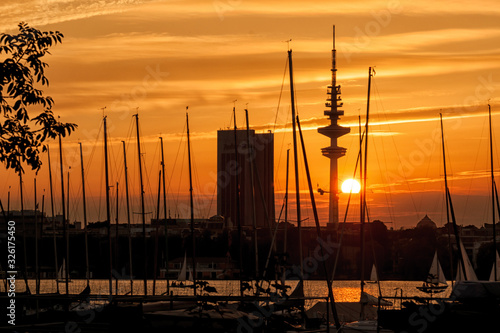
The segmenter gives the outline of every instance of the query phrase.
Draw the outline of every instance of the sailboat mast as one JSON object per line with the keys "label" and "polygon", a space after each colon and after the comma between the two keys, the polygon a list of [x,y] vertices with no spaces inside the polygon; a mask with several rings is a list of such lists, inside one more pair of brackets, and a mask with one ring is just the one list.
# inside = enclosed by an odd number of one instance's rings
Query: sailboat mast
{"label": "sailboat mast", "polygon": [[494,184],[494,186],[495,194],[497,210],[499,213],[500,215],[500,203],[498,194],[498,190],[496,185],[496,181]]}
{"label": "sailboat mast", "polygon": [[138,157],[139,166],[140,180],[141,202],[142,229],[143,233],[144,259],[144,295],[147,296],[147,255],[146,232],[145,212],[144,189],[142,171],[142,166],[141,149],[140,144],[139,123],[138,114],[136,114],[136,128],[137,135]]}
{"label": "sailboat mast", "polygon": [[192,254],[193,276],[193,288],[194,296],[196,296],[196,262],[195,255],[194,220],[194,206],[193,197],[192,174],[191,156],[190,141],[189,123],[188,114],[188,107],[186,107],[186,118],[187,134],[188,154],[189,176],[189,181],[190,203],[191,234],[192,242]]}
{"label": "sailboat mast", "polygon": [[[362,187],[360,190],[359,195],[360,224],[360,250],[361,254],[364,253],[363,249],[364,245],[363,238],[365,238],[361,234],[364,229],[361,224],[362,218],[364,212],[363,210],[365,206],[364,203],[364,197],[363,174],[363,145],[364,137],[362,131],[361,115],[358,116],[359,136],[359,152],[358,156],[359,160],[359,175],[360,183]],[[364,284],[365,283],[361,282],[361,293],[363,292]],[[362,266],[360,276],[363,277],[364,273]]]}
{"label": "sailboat mast", "polygon": [[299,250],[300,270],[300,274],[299,278],[301,283],[303,282],[303,263],[302,242],[301,221],[300,198],[300,194],[298,164],[298,151],[297,144],[296,123],[295,98],[293,76],[292,51],[291,48],[288,52],[289,69],[290,87],[291,98],[292,120],[293,145],[294,151],[295,184],[296,200],[296,208],[297,222],[299,242]]}
{"label": "sailboat mast", "polygon": [[[319,219],[315,202],[314,193],[311,180],[305,147],[301,129],[300,124],[299,118],[297,115],[297,124],[300,136],[301,143],[308,184],[309,191],[311,200],[316,227],[318,239],[321,239],[321,235]],[[322,264],[325,276],[325,280],[327,284],[329,298],[333,316],[337,329],[340,329],[340,323],[336,309],[332,286],[329,275],[326,265],[326,260],[322,260]],[[324,258],[324,252],[323,245],[324,244],[320,243],[320,252],[321,258]]]}
{"label": "sailboat mast", "polygon": [[[9,233],[8,232],[8,216],[5,211],[1,199],[0,201],[0,210],[4,219],[5,225],[5,234]],[[3,280],[3,281],[5,289],[6,291],[8,288],[8,277],[7,274]],[[3,269],[0,263],[0,270],[4,270]]]}
{"label": "sailboat mast", "polygon": [[27,265],[27,253],[26,230],[24,214],[24,205],[23,186],[23,182],[22,173],[19,174],[20,185],[20,189],[21,209],[21,217],[23,233],[23,250],[24,268],[23,266],[24,279],[27,292],[30,293],[30,290],[28,282]]}
{"label": "sailboat mast", "polygon": [[[67,194],[66,206],[67,204],[66,214],[68,222],[69,224],[70,218],[70,180],[70,174],[71,166],[69,166],[67,174]],[[68,234],[69,236],[69,233]],[[69,257],[69,254],[68,255]]]}
{"label": "sailboat mast", "polygon": [[124,161],[124,169],[126,197],[127,218],[128,236],[129,258],[129,268],[131,295],[133,295],[133,279],[132,258],[132,244],[131,235],[130,212],[129,198],[128,177],[128,172],[126,154],[126,150],[125,141],[122,141]]}
{"label": "sailboat mast", "polygon": [[152,294],[155,295],[156,289],[156,281],[158,265],[157,263],[158,261],[158,239],[160,215],[159,210],[160,212],[160,204],[161,188],[161,184],[162,172],[163,171],[159,170],[158,184],[157,199],[156,219],[155,232],[154,256],[153,271],[153,289]]}
{"label": "sailboat mast", "polygon": [[39,237],[42,237],[43,233],[43,224],[45,220],[45,189],[43,189],[42,199],[41,208],[41,222],[40,226],[38,230],[39,234]]}
{"label": "sailboat mast", "polygon": [[169,280],[168,257],[168,235],[167,216],[167,212],[166,189],[166,184],[165,180],[166,178],[165,167],[164,156],[163,139],[164,138],[160,137],[161,158],[162,174],[163,199],[164,216],[165,222],[164,232],[165,236],[165,262],[166,276],[167,286],[166,291],[169,295]]}
{"label": "sailboat mast", "polygon": [[88,230],[87,225],[86,202],[85,181],[84,170],[83,155],[82,148],[82,144],[80,141],[79,145],[80,151],[81,169],[82,185],[82,189],[83,211],[84,222],[85,234],[85,248],[86,270],[86,274],[87,286],[89,286],[90,274],[89,265],[88,242]]}
{"label": "sailboat mast", "polygon": [[39,265],[39,247],[38,249],[39,241],[38,219],[37,216],[37,189],[36,176],[34,179],[34,211],[35,233],[35,276],[36,286],[35,288],[36,294],[40,294],[40,286]]}
{"label": "sailboat mast", "polygon": [[[42,237],[43,233],[43,224],[45,219],[44,218],[45,210],[44,212],[45,198],[45,189],[43,189],[42,200],[41,204],[40,217],[40,224],[38,228],[37,229],[38,236],[39,238]],[[3,207],[0,207],[1,208],[3,209]],[[38,250],[38,245],[37,248]],[[36,205],[35,206],[36,208]]]}
{"label": "sailboat mast", "polygon": [[103,117],[104,139],[104,143],[105,165],[105,183],[106,203],[107,235],[108,241],[109,263],[109,295],[112,296],[112,268],[113,270],[112,261],[112,250],[111,233],[110,200],[110,196],[109,189],[110,191],[109,181],[108,158],[107,135],[107,126],[106,121],[107,117],[105,116]]}
{"label": "sailboat mast", "polygon": [[[447,224],[448,244],[450,264],[450,270],[452,279],[451,280],[452,288],[454,283],[453,275],[454,277],[453,261],[452,244],[451,235],[449,227],[451,222],[450,221],[450,212],[447,191],[446,189],[445,192],[445,200],[446,218]],[[447,189],[447,180],[446,171],[445,174],[445,188]],[[444,141],[443,143],[443,153],[444,151]],[[446,165],[444,165],[444,169],[446,170]],[[459,268],[460,267],[457,267],[457,272]],[[444,163],[446,163],[445,160]]]}
{"label": "sailboat mast", "polygon": [[[239,175],[237,172],[235,175],[235,189],[236,211],[236,220],[237,226],[238,238],[239,268],[240,272],[239,273],[240,296],[243,296],[244,293],[242,283],[243,264],[242,241],[241,217],[240,204],[240,194]],[[239,169],[238,158],[238,152],[237,129],[235,106],[233,106],[234,133],[234,153],[235,169],[237,170]]]}
{"label": "sailboat mast", "polygon": [[[118,268],[119,248],[119,243],[118,245],[119,237],[119,184],[120,183],[116,182],[116,201],[115,230],[115,247],[114,245],[115,251],[115,264]],[[118,278],[116,278],[115,281],[115,295],[118,295]]]}
{"label": "sailboat mast", "polygon": [[284,242],[283,251],[284,255],[286,255],[287,249],[287,234],[288,214],[288,199],[289,179],[289,161],[290,149],[287,149],[287,154],[286,171],[286,175],[285,196],[285,200],[284,225]]}
{"label": "sailboat mast", "polygon": [[69,239],[68,235],[65,205],[64,184],[63,159],[62,154],[62,137],[59,133],[59,152],[60,162],[61,184],[61,192],[62,208],[63,230],[63,235],[65,242],[65,255],[64,257],[66,264],[65,276],[63,277],[65,280],[65,289],[67,296],[69,293],[69,262],[68,258],[69,254]]}
{"label": "sailboat mast", "polygon": [[[369,66],[368,77],[367,107],[366,115],[365,130],[365,139],[363,167],[363,184],[361,194],[362,199],[361,203],[360,236],[361,267],[361,295],[363,295],[364,289],[364,269],[365,263],[364,244],[365,232],[364,227],[366,215],[366,204],[367,170],[367,161],[368,145],[369,123],[370,94],[371,90],[371,79],[373,75],[371,66],[370,68]],[[364,310],[362,305],[361,309],[361,313],[362,319],[364,316]]]}
{"label": "sailboat mast", "polygon": [[[55,275],[57,279],[58,268],[57,247],[55,219],[54,198],[53,197],[53,189],[52,174],[51,167],[50,150],[48,145],[47,148],[48,158],[49,180],[50,193],[51,203],[52,225],[53,244],[54,250],[54,255]],[[56,291],[59,295],[59,283],[56,282]]]}
{"label": "sailboat mast", "polygon": [[491,182],[491,194],[492,206],[493,240],[493,247],[494,249],[493,254],[493,258],[494,266],[493,264],[494,281],[497,281],[497,277],[498,271],[497,273],[496,257],[497,253],[496,238],[496,225],[495,208],[496,210],[495,203],[495,185],[494,172],[493,149],[492,127],[491,114],[491,107],[488,103],[489,123],[489,129],[490,151],[490,160]]}
{"label": "sailboat mast", "polygon": [[254,165],[251,139],[250,136],[249,122],[248,109],[245,109],[246,121],[246,131],[248,152],[250,156],[249,158],[250,170],[251,193],[252,217],[253,225],[254,237],[255,269],[255,277],[258,282],[259,279],[259,271],[258,248],[257,225],[256,217],[255,194],[254,171]]}
{"label": "sailboat mast", "polygon": [[447,175],[446,160],[444,138],[444,133],[442,115],[440,112],[440,117],[442,144],[443,160],[445,187],[446,200],[448,205],[452,220],[453,229],[458,249],[459,262],[461,263],[461,267],[464,278],[467,280],[467,272],[464,260],[461,249],[461,242],[456,221],[450,193],[448,188]]}

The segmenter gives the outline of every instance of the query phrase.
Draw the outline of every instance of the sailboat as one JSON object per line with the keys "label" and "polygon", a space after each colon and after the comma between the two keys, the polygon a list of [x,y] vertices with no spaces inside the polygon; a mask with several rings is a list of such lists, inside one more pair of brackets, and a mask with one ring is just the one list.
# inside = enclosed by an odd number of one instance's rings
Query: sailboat
{"label": "sailboat", "polygon": [[441,266],[437,254],[436,250],[433,260],[427,277],[422,286],[416,288],[428,294],[440,293],[446,290],[448,286]]}
{"label": "sailboat", "polygon": [[[458,268],[457,281],[449,297],[439,299],[441,309],[438,315],[431,320],[425,321],[425,332],[483,332],[498,331],[498,319],[500,315],[500,308],[499,297],[500,283],[494,282],[478,281],[464,248],[458,230],[450,193],[447,183],[446,163],[442,116],[440,113],[443,153],[443,159],[447,212],[451,218],[455,236],[459,248],[458,255],[459,263]],[[429,303],[422,303],[420,297],[403,302],[401,310],[379,310],[379,322],[382,327],[392,329],[397,332],[408,331],[416,331],[415,320],[415,314],[421,314],[429,309]]]}
{"label": "sailboat", "polygon": [[66,282],[66,277],[68,276],[68,278],[67,282],[72,282],[70,278],[69,279],[69,275],[66,274],[66,265],[65,258],[63,258],[62,264],[59,269],[57,277],[57,282]]}
{"label": "sailboat", "polygon": [[[500,281],[500,276],[497,275],[497,276],[496,280],[495,279],[495,266],[493,266],[491,272],[490,276],[489,281],[495,281]],[[497,251],[495,251],[496,253],[496,259],[495,263],[497,272],[500,271],[500,257]]]}
{"label": "sailboat", "polygon": [[[462,268],[462,264],[459,260],[458,265],[457,272],[455,281],[457,282],[464,281],[478,281],[477,277],[470,261],[465,250],[463,243],[460,240],[460,248],[461,256],[462,256],[465,267],[465,269]],[[463,276],[465,272],[466,276]]]}
{"label": "sailboat", "polygon": [[191,269],[191,267],[187,268],[187,258],[186,254],[185,254],[183,262],[176,281],[172,281],[171,287],[184,288],[189,288],[194,286],[192,285],[186,285],[185,282],[188,281],[193,281],[193,277]]}
{"label": "sailboat", "polygon": [[374,265],[373,263],[371,272],[370,276],[370,280],[366,282],[368,283],[378,283],[378,279],[377,272],[375,264]]}
{"label": "sailboat", "polygon": [[184,259],[184,260],[178,275],[177,281],[186,281],[186,274],[187,260],[186,253]]}
{"label": "sailboat", "polygon": [[488,103],[489,127],[490,155],[490,162],[491,184],[492,215],[493,247],[495,254],[495,262],[493,263],[492,270],[490,276],[489,281],[500,281],[499,273],[500,265],[500,258],[498,254],[497,247],[496,233],[495,202],[495,196],[496,198],[497,209],[500,215],[500,207],[494,174],[493,147],[492,120],[491,117],[491,107]]}

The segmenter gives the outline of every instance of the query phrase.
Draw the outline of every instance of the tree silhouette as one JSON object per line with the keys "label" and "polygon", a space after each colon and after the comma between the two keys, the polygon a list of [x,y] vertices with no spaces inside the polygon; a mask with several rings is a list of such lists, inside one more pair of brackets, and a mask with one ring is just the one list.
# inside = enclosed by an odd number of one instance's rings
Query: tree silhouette
{"label": "tree silhouette", "polygon": [[[0,109],[4,119],[0,123],[0,161],[5,164],[7,169],[14,169],[17,174],[24,173],[23,162],[38,172],[42,164],[40,157],[40,149],[44,152],[48,149],[44,143],[47,138],[56,138],[60,135],[65,136],[75,130],[76,124],[59,122],[54,116],[52,109],[54,102],[50,96],[45,96],[38,86],[48,86],[49,82],[43,71],[48,65],[40,59],[49,52],[51,46],[61,42],[63,34],[58,31],[43,32],[22,22],[19,26],[19,34],[11,35],[4,33],[0,34],[0,102]],[[29,117],[28,108],[40,113],[34,117]]]}

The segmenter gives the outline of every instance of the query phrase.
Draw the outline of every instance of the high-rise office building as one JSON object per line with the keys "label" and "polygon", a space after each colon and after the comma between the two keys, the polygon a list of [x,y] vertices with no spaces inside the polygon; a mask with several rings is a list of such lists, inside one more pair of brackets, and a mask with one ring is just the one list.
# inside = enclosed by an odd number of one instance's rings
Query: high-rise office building
{"label": "high-rise office building", "polygon": [[[253,227],[254,216],[257,227],[266,227],[273,223],[275,218],[273,165],[274,157],[274,137],[273,133],[256,134],[254,130],[249,131],[251,145],[248,145],[247,130],[219,130],[217,140],[218,144],[217,151],[218,158],[217,163],[217,213],[226,219],[226,225],[236,227],[238,222],[237,213],[238,203],[240,208],[240,222],[243,227]],[[239,191],[239,204],[237,194]]]}

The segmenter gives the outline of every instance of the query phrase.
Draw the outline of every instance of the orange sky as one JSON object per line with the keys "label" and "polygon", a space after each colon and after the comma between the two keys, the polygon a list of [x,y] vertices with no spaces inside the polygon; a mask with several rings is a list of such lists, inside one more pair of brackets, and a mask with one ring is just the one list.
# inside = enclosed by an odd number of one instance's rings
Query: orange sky
{"label": "orange sky", "polygon": [[[351,178],[358,148],[358,115],[366,113],[367,67],[376,66],[372,92],[368,190],[370,219],[381,219],[396,228],[413,226],[427,213],[439,226],[445,222],[439,124],[439,112],[444,115],[451,191],[459,224],[481,224],[491,221],[487,109],[488,99],[492,105],[494,130],[498,134],[500,73],[500,5],[495,1],[446,1],[442,2],[420,1],[286,1],[213,0],[207,1],[144,1],[37,0],[21,2],[7,0],[0,5],[0,31],[13,34],[17,31],[17,23],[24,21],[42,30],[59,30],[66,36],[47,58],[50,87],[44,90],[55,100],[54,110],[64,121],[78,123],[79,129],[64,141],[65,173],[70,165],[70,219],[82,220],[79,149],[78,141],[83,143],[90,221],[105,219],[102,139],[102,107],[108,118],[111,160],[111,184],[119,183],[120,220],[124,221],[122,140],[126,141],[134,213],[139,211],[135,131],[132,115],[138,111],[145,155],[147,211],[154,212],[159,164],[159,135],[164,138],[169,191],[168,204],[171,214],[187,217],[185,201],[188,194],[185,131],[185,107],[189,105],[195,172],[195,190],[198,217],[215,215],[216,131],[231,125],[232,101],[236,100],[238,126],[244,127],[244,108],[249,107],[251,125],[259,131],[275,130],[275,168],[277,213],[280,207],[284,190],[286,150],[292,142],[290,131],[290,96],[287,76],[280,96],[286,60],[287,40],[292,39],[294,73],[298,111],[302,121],[313,183],[327,190],[329,161],[321,155],[320,148],[329,146],[328,139],[318,134],[315,129],[328,123],[323,115],[326,90],[330,77],[332,25],[336,25],[338,81],[342,86],[345,116],[341,120],[342,125],[351,127],[351,134],[339,139],[340,146],[348,148],[347,155],[339,160],[339,178]],[[5,206],[10,185],[12,198],[18,197],[18,179],[13,173],[1,170],[0,197]],[[25,174],[26,209],[33,207],[33,173]],[[46,162],[38,177],[38,194],[49,196]],[[327,220],[327,196],[316,195],[322,223]],[[54,179],[58,179],[58,147],[55,141],[51,146]],[[303,215],[312,223],[312,212],[306,201]],[[342,193],[340,214],[343,219],[347,197]],[[303,172],[301,178],[304,199],[309,197]],[[355,203],[348,220],[355,221],[358,209]],[[495,167],[498,171],[499,156],[495,148]],[[60,196],[57,182],[55,195]]]}

